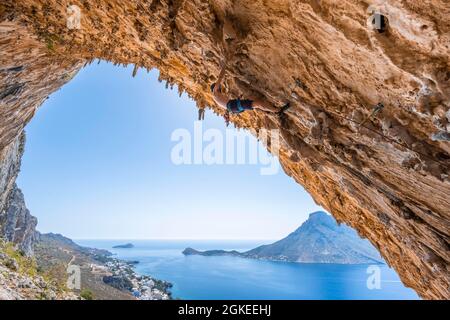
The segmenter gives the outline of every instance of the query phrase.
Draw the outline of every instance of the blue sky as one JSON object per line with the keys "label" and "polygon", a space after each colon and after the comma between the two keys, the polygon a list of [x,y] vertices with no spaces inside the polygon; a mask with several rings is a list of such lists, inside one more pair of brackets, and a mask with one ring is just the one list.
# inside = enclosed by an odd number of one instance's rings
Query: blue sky
{"label": "blue sky", "polygon": [[[103,62],[83,69],[72,81],[50,97],[38,111],[36,116],[27,127],[27,143],[18,184],[24,192],[28,208],[39,220],[38,229],[43,232],[57,232],[73,238],[146,239],[152,238],[203,239],[276,239],[284,236],[299,226],[307,217],[309,213],[320,209],[303,189],[280,170],[277,175],[260,175],[261,165],[175,165],[171,159],[171,152],[176,143],[170,139],[174,130],[183,128],[193,132],[197,113],[194,103],[184,94],[180,99],[176,90],[166,90],[164,84],[157,81],[158,73],[155,69],[149,74],[141,70],[135,78],[131,78],[132,68],[115,67]],[[226,129],[223,120],[208,111],[203,125],[205,130],[215,128],[224,133]]]}

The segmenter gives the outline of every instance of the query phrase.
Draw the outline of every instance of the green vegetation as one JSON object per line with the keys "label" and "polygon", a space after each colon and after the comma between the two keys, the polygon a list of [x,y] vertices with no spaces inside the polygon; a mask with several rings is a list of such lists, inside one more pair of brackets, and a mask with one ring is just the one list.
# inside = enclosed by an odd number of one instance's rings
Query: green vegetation
{"label": "green vegetation", "polygon": [[92,300],[94,299],[94,295],[93,295],[92,291],[91,291],[88,289],[83,289],[80,294],[80,298],[81,297],[86,300]]}
{"label": "green vegetation", "polygon": [[5,266],[10,267],[8,268],[13,268],[17,266],[17,271],[18,273],[32,277],[39,275],[37,268],[36,260],[25,256],[23,252],[15,248],[14,244],[0,240],[0,252],[6,255],[10,260],[5,261]]}
{"label": "green vegetation", "polygon": [[172,287],[172,284],[168,282],[157,279],[153,279],[155,286],[155,288],[159,290],[164,292],[168,292],[168,289]]}
{"label": "green vegetation", "polygon": [[57,35],[56,34],[52,34],[45,30],[46,31],[39,31],[38,34],[39,38],[43,40],[49,52],[54,53],[55,51],[55,45],[62,43],[62,39]]}
{"label": "green vegetation", "polygon": [[[4,240],[0,238],[0,257],[3,256],[0,260],[4,266],[8,268],[12,271],[29,278],[33,280],[40,278],[55,292],[63,293],[68,291],[66,287],[64,282],[63,284],[57,282],[49,273],[43,271],[39,266],[35,258],[31,258],[26,256],[23,251],[17,249],[13,243]],[[47,292],[48,288],[39,294],[38,299],[48,299]]]}
{"label": "green vegetation", "polygon": [[67,276],[67,265],[71,258],[71,255],[64,251],[59,249],[55,246],[44,245],[41,243],[37,243],[34,247],[35,256],[40,273],[45,277],[52,280],[57,286],[61,288],[65,291],[69,291],[66,286]]}

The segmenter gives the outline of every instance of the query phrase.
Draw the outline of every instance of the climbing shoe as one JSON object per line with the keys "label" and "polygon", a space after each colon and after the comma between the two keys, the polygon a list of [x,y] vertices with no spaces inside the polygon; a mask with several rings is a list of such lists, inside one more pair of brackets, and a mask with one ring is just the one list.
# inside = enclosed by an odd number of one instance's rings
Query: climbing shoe
{"label": "climbing shoe", "polygon": [[286,111],[291,107],[290,103],[286,103],[288,104],[284,105],[278,113],[279,114],[281,115],[282,114]]}

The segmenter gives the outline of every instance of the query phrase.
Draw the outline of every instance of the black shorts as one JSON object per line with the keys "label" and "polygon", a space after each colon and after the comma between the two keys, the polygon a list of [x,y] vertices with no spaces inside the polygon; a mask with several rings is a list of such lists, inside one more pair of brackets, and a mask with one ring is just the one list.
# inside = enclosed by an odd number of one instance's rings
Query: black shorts
{"label": "black shorts", "polygon": [[253,101],[251,100],[245,100],[236,99],[228,101],[227,106],[227,110],[232,113],[237,114],[249,110],[253,110]]}

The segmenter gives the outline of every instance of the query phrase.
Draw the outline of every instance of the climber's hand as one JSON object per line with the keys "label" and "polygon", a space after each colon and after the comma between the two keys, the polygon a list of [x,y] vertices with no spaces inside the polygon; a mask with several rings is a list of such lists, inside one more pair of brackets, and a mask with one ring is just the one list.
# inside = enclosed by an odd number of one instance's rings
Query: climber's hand
{"label": "climber's hand", "polygon": [[216,83],[215,89],[219,89],[219,87],[221,84],[225,76],[226,70],[226,64],[224,61],[222,64],[222,68],[220,73],[218,77],[218,79]]}

